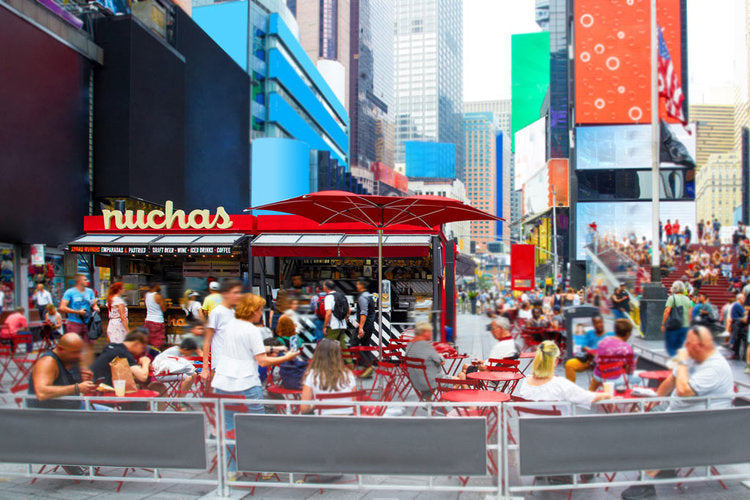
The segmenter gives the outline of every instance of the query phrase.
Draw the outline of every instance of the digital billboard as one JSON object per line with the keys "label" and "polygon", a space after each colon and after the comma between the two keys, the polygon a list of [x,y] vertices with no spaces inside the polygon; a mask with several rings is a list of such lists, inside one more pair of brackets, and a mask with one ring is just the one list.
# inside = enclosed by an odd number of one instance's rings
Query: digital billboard
{"label": "digital billboard", "polygon": [[[651,79],[650,62],[650,0],[624,0],[620,1],[576,0],[574,7],[575,96],[576,124],[625,124],[650,122]],[[676,72],[683,87],[683,92],[687,97],[686,73],[683,69],[683,38],[682,0],[659,0],[657,4],[657,17]],[[662,101],[660,116],[668,121],[675,121],[666,117]]]}
{"label": "digital billboard", "polygon": [[[576,169],[580,170],[593,169],[614,169],[651,168],[651,124],[643,125],[583,126],[576,127]],[[694,160],[696,156],[695,124],[688,125],[689,133],[681,124],[672,124],[668,126],[673,136],[684,145]],[[661,167],[673,165],[673,163],[663,162]]]}
{"label": "digital billboard", "polygon": [[523,185],[541,169],[546,166],[546,126],[545,118],[541,118],[516,133],[515,165],[514,190],[519,190],[523,188]]}
{"label": "digital billboard", "polygon": [[516,151],[515,140],[515,134],[538,119],[549,89],[550,81],[550,35],[548,31],[518,34],[511,35],[511,117],[511,151]]}
{"label": "digital billboard", "polygon": [[[650,201],[642,202],[613,202],[603,203],[589,202],[577,204],[576,229],[576,260],[586,260],[586,246],[593,245],[596,233],[601,238],[612,238],[621,241],[626,238],[634,238],[640,240],[644,237],[650,241],[652,234],[651,221],[652,205]],[[696,206],[694,201],[660,202],[660,219],[665,223],[667,219],[672,221],[679,220],[681,227],[689,226],[695,235]],[[595,234],[592,225],[596,227]]]}

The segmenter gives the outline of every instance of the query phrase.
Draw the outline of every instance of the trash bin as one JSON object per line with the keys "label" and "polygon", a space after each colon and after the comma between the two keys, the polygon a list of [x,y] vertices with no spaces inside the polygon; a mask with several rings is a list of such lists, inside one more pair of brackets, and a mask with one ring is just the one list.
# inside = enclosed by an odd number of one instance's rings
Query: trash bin
{"label": "trash bin", "polygon": [[590,329],[592,325],[591,321],[593,317],[601,315],[599,308],[588,305],[581,305],[568,307],[564,309],[564,315],[567,347],[566,354],[566,358],[569,359],[574,355],[576,329],[583,329],[583,331]]}

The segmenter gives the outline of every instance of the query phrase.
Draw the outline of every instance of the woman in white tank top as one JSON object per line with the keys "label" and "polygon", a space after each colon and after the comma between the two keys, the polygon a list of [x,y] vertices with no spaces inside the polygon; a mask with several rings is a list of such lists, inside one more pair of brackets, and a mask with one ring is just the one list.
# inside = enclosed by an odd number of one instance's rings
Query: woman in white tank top
{"label": "woman in white tank top", "polygon": [[154,284],[144,298],[146,309],[146,316],[144,325],[149,333],[149,344],[160,350],[166,343],[164,316],[164,312],[166,309],[166,304],[160,294],[160,285]]}

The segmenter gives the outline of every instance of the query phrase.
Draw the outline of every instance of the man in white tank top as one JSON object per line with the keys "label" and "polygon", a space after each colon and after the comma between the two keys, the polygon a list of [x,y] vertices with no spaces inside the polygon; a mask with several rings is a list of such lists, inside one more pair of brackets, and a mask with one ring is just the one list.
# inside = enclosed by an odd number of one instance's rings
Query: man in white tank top
{"label": "man in white tank top", "polygon": [[144,325],[148,332],[149,344],[160,350],[166,343],[164,316],[166,309],[166,304],[160,293],[160,285],[154,283],[145,296],[146,316]]}

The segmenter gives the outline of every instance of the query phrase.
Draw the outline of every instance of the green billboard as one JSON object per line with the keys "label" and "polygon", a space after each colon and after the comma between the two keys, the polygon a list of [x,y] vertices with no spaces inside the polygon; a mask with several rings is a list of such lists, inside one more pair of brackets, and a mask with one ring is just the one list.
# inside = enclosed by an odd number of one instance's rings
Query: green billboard
{"label": "green billboard", "polygon": [[511,142],[512,150],[515,151],[515,133],[540,118],[540,113],[544,100],[549,88],[550,76],[550,45],[549,32],[538,32],[512,35],[511,40],[512,55],[511,66],[511,89],[512,95],[511,112]]}

